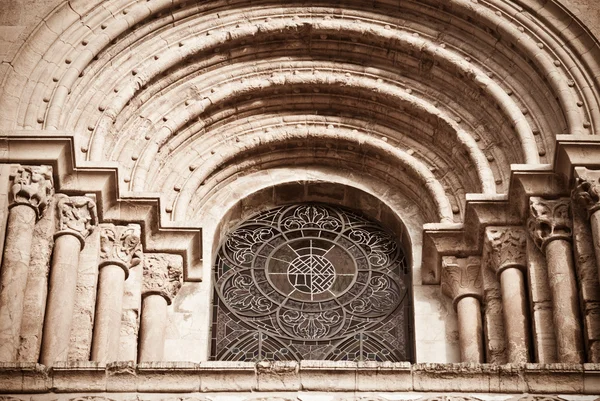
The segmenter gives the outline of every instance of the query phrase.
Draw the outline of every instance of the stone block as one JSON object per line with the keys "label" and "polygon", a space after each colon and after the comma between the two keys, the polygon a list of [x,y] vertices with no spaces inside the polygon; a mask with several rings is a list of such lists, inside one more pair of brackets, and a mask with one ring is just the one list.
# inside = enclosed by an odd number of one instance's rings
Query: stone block
{"label": "stone block", "polygon": [[50,391],[53,386],[46,367],[36,363],[21,362],[19,363],[0,363],[0,393],[33,393]]}
{"label": "stone block", "polygon": [[81,392],[106,391],[106,365],[96,362],[85,362],[57,362],[52,368],[52,387],[54,391],[63,393],[68,392]]}
{"label": "stone block", "polygon": [[527,388],[523,379],[522,374],[525,364],[506,364],[502,365],[495,365],[497,366],[488,365],[490,370],[489,385],[490,392],[505,393],[517,393],[526,392]]}
{"label": "stone block", "polygon": [[149,362],[145,363],[141,363],[137,365],[137,391],[142,392],[196,392],[200,391],[200,379],[198,371],[199,365],[195,363],[187,362]]}
{"label": "stone block", "polygon": [[229,391],[233,392],[240,391],[255,391],[257,387],[255,368],[255,364],[250,362],[212,361],[200,362],[198,369],[200,377],[200,392],[214,392]]}
{"label": "stone block", "polygon": [[106,391],[111,392],[133,392],[137,391],[137,373],[134,361],[121,362],[111,362],[106,365]]}
{"label": "stone block", "polygon": [[381,363],[373,362],[358,362],[356,374],[356,391],[411,391],[413,387],[411,365],[409,362],[385,362]]}
{"label": "stone block", "polygon": [[272,362],[266,361],[262,361],[255,364],[257,380],[257,387],[258,391],[296,391],[300,389],[299,363],[295,361],[276,361]]}
{"label": "stone block", "polygon": [[490,392],[490,376],[494,373],[490,365],[474,364],[467,363],[445,364],[424,363],[413,365],[413,381],[414,391],[441,391],[474,392]]}
{"label": "stone block", "polygon": [[600,364],[596,363],[587,363],[583,365],[584,373],[583,394],[593,394],[597,395],[600,394]]}
{"label": "stone block", "polygon": [[556,364],[526,364],[524,372],[524,378],[527,389],[530,393],[578,394],[582,393],[584,388],[584,379],[583,365],[554,363]]}
{"label": "stone block", "polygon": [[335,362],[333,361],[316,361],[304,360],[300,362],[300,376],[302,389],[306,391],[330,391],[334,388],[340,391],[356,391],[357,382],[356,373],[357,369],[357,363],[348,361]]}

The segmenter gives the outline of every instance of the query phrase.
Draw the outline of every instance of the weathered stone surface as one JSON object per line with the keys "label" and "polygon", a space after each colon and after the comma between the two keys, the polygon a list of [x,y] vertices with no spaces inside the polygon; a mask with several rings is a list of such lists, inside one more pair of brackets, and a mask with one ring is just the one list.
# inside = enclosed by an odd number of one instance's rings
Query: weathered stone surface
{"label": "weathered stone surface", "polygon": [[124,284],[129,275],[129,269],[140,264],[141,260],[140,226],[135,224],[131,224],[127,226],[116,226],[112,224],[100,224],[100,258],[98,286],[91,358],[93,361],[106,362],[114,362],[118,360],[119,351],[121,340],[121,325],[123,318],[123,308]]}
{"label": "weathered stone surface", "polygon": [[503,305],[504,331],[506,340],[507,358],[509,363],[524,363],[529,361],[529,340],[530,336],[526,290],[526,284],[524,277],[527,267],[526,245],[527,237],[525,230],[519,227],[487,227],[486,232],[487,240],[489,244],[491,256],[490,267],[500,277],[500,287]]}
{"label": "weathered stone surface", "polygon": [[574,205],[574,219],[573,243],[574,257],[579,287],[581,310],[583,315],[584,333],[584,340],[586,345],[587,357],[590,362],[598,362],[600,359],[600,282],[598,278],[598,270],[594,250],[591,228],[588,219],[587,213]]}
{"label": "weathered stone surface", "polygon": [[18,354],[18,361],[25,362],[37,362],[39,359],[42,341],[43,324],[46,308],[46,301],[48,286],[48,277],[54,240],[53,236],[55,229],[55,212],[54,201],[49,201],[48,210],[37,223],[34,229],[34,234],[32,242],[32,252],[30,261],[23,307],[23,317],[21,325],[20,342]]}
{"label": "weathered stone surface", "polygon": [[[481,295],[463,289],[451,293],[459,313],[440,294],[439,258],[449,255],[464,258],[482,253],[482,237],[487,226],[523,224],[530,197],[563,198],[572,188],[573,166],[599,167],[599,153],[593,149],[600,128],[600,49],[594,35],[600,6],[591,0],[270,1],[266,7],[243,1],[5,0],[0,12],[0,160],[7,163],[52,165],[61,191],[74,194],[97,193],[103,222],[142,225],[147,251],[183,254],[185,280],[177,297],[152,320],[166,321],[165,360],[207,360],[211,343],[211,271],[216,247],[232,226],[258,209],[306,200],[351,207],[387,224],[406,249],[413,278],[415,361],[454,362],[459,360],[457,326],[475,328],[477,341],[479,311],[474,300],[484,300],[488,361],[500,363],[490,339],[500,298],[516,309],[504,308],[506,333],[521,340],[529,336],[511,326],[526,327],[521,281],[530,287],[530,321],[536,362],[557,362],[556,348],[577,347],[577,336],[552,333],[565,313],[565,326],[572,335],[576,330],[577,286],[562,286],[571,249],[544,234],[561,226],[536,225],[534,238],[544,254],[531,243],[526,278],[514,271],[501,275],[502,298],[485,277]],[[102,310],[113,309],[110,326],[121,328],[110,348],[118,350],[109,360],[137,360],[137,330],[141,305],[141,265],[130,270],[128,253],[108,257],[112,264],[102,263],[100,292],[96,294],[99,252],[105,256],[113,250],[92,233],[81,256],[68,359],[88,361],[93,321],[102,326]],[[593,375],[567,368],[442,369],[429,377],[428,391],[509,391],[511,396],[456,395],[456,399],[517,400],[524,391],[585,392],[595,388]],[[87,401],[100,401],[107,388],[132,394],[115,394],[114,401],[178,399],[181,394],[161,395],[160,375],[170,376],[164,391],[195,391],[187,381],[196,373],[172,373],[117,364],[107,371],[81,367],[79,374],[66,369],[46,387],[91,393]],[[32,278],[36,247],[25,238],[7,239],[1,276],[12,261],[21,264],[15,288],[0,300],[0,323],[7,309],[2,301],[16,295],[15,302],[26,309],[18,323],[11,318],[11,336],[21,335],[19,359],[35,361],[45,280]],[[231,377],[209,365],[199,377],[218,392],[233,388],[247,393],[213,394],[182,399],[317,399],[321,394],[297,394],[301,390],[251,394],[263,385],[275,389],[295,388],[302,366],[297,375],[265,373],[263,382],[236,366],[226,367]],[[577,235],[573,239],[590,361],[596,359],[596,300],[588,274],[589,236]],[[405,370],[364,366],[342,370],[344,379],[354,383],[346,391],[367,391],[370,386],[403,392]],[[423,223],[454,224],[443,253],[422,237]],[[0,191],[35,204],[36,219],[44,208],[43,197],[30,182]],[[28,393],[16,398],[33,401],[66,401],[80,396],[53,392],[40,398]],[[556,135],[567,134],[580,142],[572,153]],[[313,386],[334,385],[328,381],[337,374],[319,372]],[[511,361],[517,361],[527,352],[509,342]],[[398,399],[398,394],[361,394],[360,399]],[[123,302],[105,303],[110,295],[125,293]],[[415,394],[406,397],[451,400],[451,397]],[[33,250],[33,258],[25,263],[21,247]],[[104,384],[83,385],[89,374]],[[26,145],[16,145],[16,139],[30,138]],[[28,282],[23,302],[19,288]],[[39,312],[28,314],[30,300]],[[56,151],[57,140],[69,145]],[[348,400],[355,394],[330,396]]]}
{"label": "weathered stone surface", "polygon": [[528,238],[527,246],[528,260],[528,277],[532,315],[532,330],[535,360],[541,363],[553,363],[558,361],[556,351],[556,339],[553,326],[553,312],[551,291],[548,282],[548,275],[545,257],[539,250],[531,238]]}
{"label": "weathered stone surface", "polygon": [[95,314],[95,309],[97,290],[98,273],[100,240],[100,234],[99,230],[95,230],[86,240],[86,244],[80,254],[79,261],[79,270],[77,276],[77,284],[75,304],[71,331],[70,336],[68,362],[83,361],[88,361],[90,357],[92,342],[93,325]]}
{"label": "weathered stone surface", "polygon": [[444,257],[441,284],[442,292],[451,298],[457,310],[461,358],[461,362],[483,362],[485,357],[482,340],[483,333],[480,302],[482,298],[483,284],[481,273],[481,258],[477,257],[462,258],[450,257]]}
{"label": "weathered stone surface", "polygon": [[10,210],[6,230],[6,238],[2,268],[0,275],[0,361],[16,361],[20,344],[20,337],[26,288],[32,249],[35,223],[43,214],[53,192],[52,169],[47,166],[17,166],[11,174],[11,185],[9,195],[9,206]]}

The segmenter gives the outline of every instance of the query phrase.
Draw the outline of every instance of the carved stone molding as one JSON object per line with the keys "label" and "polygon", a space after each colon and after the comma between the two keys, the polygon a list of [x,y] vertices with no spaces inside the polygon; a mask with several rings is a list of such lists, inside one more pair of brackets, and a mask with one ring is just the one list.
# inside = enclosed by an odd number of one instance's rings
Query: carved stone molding
{"label": "carved stone molding", "polygon": [[455,307],[459,300],[464,297],[469,296],[475,297],[481,301],[483,290],[483,282],[481,272],[481,258],[473,256],[466,258],[458,258],[451,256],[443,257],[442,264],[442,270],[441,285],[442,293],[451,298]]}
{"label": "carved stone molding", "polygon": [[169,305],[180,289],[182,284],[182,258],[176,255],[164,254],[145,254],[143,268],[143,281],[142,296],[157,294],[163,296],[166,300]]}
{"label": "carved stone molding", "polygon": [[486,228],[486,239],[489,245],[489,259],[490,263],[488,265],[496,274],[500,275],[503,270],[510,267],[513,267],[525,270],[527,265],[527,256],[526,251],[527,233],[522,227],[490,227]]}
{"label": "carved stone molding", "polygon": [[566,198],[562,198],[554,200],[549,200],[539,197],[530,197],[530,215],[527,223],[528,231],[536,246],[543,252],[548,243],[554,240],[560,239],[570,241],[572,237],[572,223],[570,205],[570,199]]}
{"label": "carved stone molding", "polygon": [[79,196],[74,196],[70,197],[63,194],[56,194],[57,216],[57,231],[54,238],[67,234],[73,235],[77,237],[81,243],[82,250],[86,239],[93,231],[98,222],[96,206],[95,200],[89,197]]}
{"label": "carved stone molding", "polygon": [[125,272],[125,276],[127,279],[131,267],[135,266],[141,262],[141,256],[142,252],[141,245],[141,229],[139,225],[135,224],[130,224],[126,226],[119,226],[112,224],[100,224],[100,267],[110,264],[116,265],[122,267]]}
{"label": "carved stone molding", "polygon": [[54,190],[53,186],[52,169],[50,166],[18,166],[12,171],[10,176],[12,183],[9,196],[10,208],[19,205],[26,205],[31,207],[35,210],[38,220],[42,216],[48,205],[49,199],[52,195]]}
{"label": "carved stone molding", "polygon": [[572,198],[586,209],[588,217],[600,209],[600,171],[596,170],[592,170],[582,167],[577,167],[575,173],[576,177],[576,182],[575,187],[572,192]]}

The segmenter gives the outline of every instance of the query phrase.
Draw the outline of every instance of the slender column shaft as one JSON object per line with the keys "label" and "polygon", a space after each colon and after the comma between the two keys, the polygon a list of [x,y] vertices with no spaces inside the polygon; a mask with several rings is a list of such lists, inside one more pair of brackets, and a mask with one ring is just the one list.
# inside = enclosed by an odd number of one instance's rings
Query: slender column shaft
{"label": "slender column shaft", "polygon": [[482,328],[481,309],[479,300],[474,297],[467,296],[460,299],[457,304],[458,321],[459,331],[459,337],[461,361],[464,362],[484,363],[484,353],[482,335]]}
{"label": "slender column shaft", "polygon": [[154,361],[163,361],[167,316],[167,301],[162,295],[150,294],[143,298],[142,305],[142,311],[140,327],[139,358],[139,362]]}
{"label": "slender column shaft", "polygon": [[558,239],[548,243],[545,248],[547,261],[549,282],[552,294],[552,299],[554,323],[554,327],[557,343],[558,360],[563,363],[580,363],[584,362],[582,335],[579,316],[578,296],[572,256],[571,242],[564,240]]}
{"label": "slender column shaft", "polygon": [[18,348],[23,309],[24,296],[27,282],[28,268],[30,260],[34,226],[36,221],[36,212],[32,207],[25,205],[16,205],[10,209],[8,220],[3,262],[0,277],[0,362],[11,362],[16,361]]}
{"label": "slender column shaft", "polygon": [[43,335],[41,358],[42,363],[47,366],[51,366],[57,361],[68,361],[68,356],[71,330],[76,298],[80,251],[84,247],[87,236],[92,232],[97,221],[95,203],[92,198],[79,196],[71,197],[61,194],[56,195],[58,227],[59,231],[55,236],[55,242],[50,275],[50,281]]}
{"label": "slender column shaft", "polygon": [[517,268],[512,267],[503,270],[500,277],[503,306],[504,324],[507,342],[508,360],[511,363],[526,363],[529,359],[529,324],[527,316],[528,311],[527,308],[525,283],[522,271]]}
{"label": "slender column shaft", "polygon": [[141,251],[140,236],[141,229],[139,225],[133,224],[126,226],[116,226],[112,224],[100,224],[100,258],[98,286],[92,348],[92,361],[109,362],[117,361],[119,353],[124,290],[124,282],[129,274],[129,269],[139,263]]}
{"label": "slender column shaft", "polygon": [[117,265],[109,264],[100,268],[94,329],[93,334],[92,355],[91,360],[101,362],[111,362],[117,360],[120,338],[120,334],[122,307],[123,292],[125,275],[123,268]]}
{"label": "slender column shaft", "polygon": [[55,241],[50,278],[50,282],[42,344],[41,363],[47,366],[51,366],[57,361],[67,361],[70,333],[75,301],[77,277],[81,244],[79,239],[73,235],[60,235]]}

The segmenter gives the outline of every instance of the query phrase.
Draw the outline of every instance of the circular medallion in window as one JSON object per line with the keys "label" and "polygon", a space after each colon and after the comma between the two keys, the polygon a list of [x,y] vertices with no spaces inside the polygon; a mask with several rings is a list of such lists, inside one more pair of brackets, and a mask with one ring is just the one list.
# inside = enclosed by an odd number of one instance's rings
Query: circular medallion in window
{"label": "circular medallion in window", "polygon": [[257,215],[241,224],[229,234],[219,249],[214,272],[215,294],[212,359],[244,360],[279,359],[388,360],[396,361],[408,360],[409,315],[410,311],[408,292],[409,275],[402,251],[391,233],[378,224],[345,209],[319,204],[301,204],[276,208]]}

